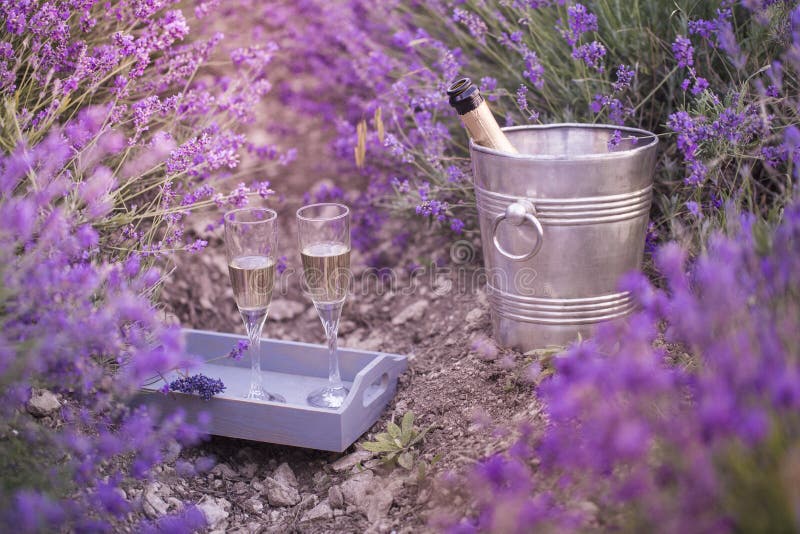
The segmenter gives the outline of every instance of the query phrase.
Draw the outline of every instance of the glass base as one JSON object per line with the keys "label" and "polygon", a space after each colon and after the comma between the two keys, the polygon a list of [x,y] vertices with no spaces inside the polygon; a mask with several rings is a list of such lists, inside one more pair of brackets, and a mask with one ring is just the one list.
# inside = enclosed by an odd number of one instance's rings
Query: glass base
{"label": "glass base", "polygon": [[341,385],[336,387],[328,386],[313,391],[308,395],[307,400],[312,406],[326,408],[338,408],[342,405],[350,390]]}
{"label": "glass base", "polygon": [[256,400],[265,401],[285,403],[286,402],[285,398],[280,395],[272,393],[266,392],[260,389],[251,389],[248,393],[244,398],[252,400]]}

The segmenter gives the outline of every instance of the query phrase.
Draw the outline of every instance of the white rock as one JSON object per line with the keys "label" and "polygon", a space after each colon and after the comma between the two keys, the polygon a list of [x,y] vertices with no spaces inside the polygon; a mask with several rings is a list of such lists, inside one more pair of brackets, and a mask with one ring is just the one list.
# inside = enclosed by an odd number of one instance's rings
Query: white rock
{"label": "white rock", "polygon": [[288,463],[284,462],[278,466],[272,476],[274,480],[280,483],[294,488],[298,488],[298,482],[294,473]]}
{"label": "white rock", "polygon": [[367,518],[372,523],[386,516],[393,502],[393,496],[391,492],[386,486],[385,482],[374,476],[371,471],[365,471],[354,476],[342,483],[341,488],[345,501],[356,506]]}
{"label": "white rock", "polygon": [[328,493],[328,501],[333,508],[344,508],[344,498],[341,489],[337,486],[330,486]]}
{"label": "white rock", "polygon": [[27,404],[27,408],[28,412],[37,417],[43,417],[49,415],[62,406],[55,394],[45,389],[33,389],[32,391],[31,397]]}
{"label": "white rock", "polygon": [[238,478],[238,473],[225,463],[219,463],[210,471],[215,475],[221,478],[226,479]]}
{"label": "white rock", "polygon": [[299,302],[285,299],[277,299],[272,301],[269,310],[269,318],[278,321],[285,321],[290,320],[298,316],[306,309],[305,305]]}
{"label": "white rock", "polygon": [[169,508],[168,503],[163,499],[170,494],[169,488],[163,488],[159,482],[152,482],[144,488],[143,501],[143,509],[146,515],[151,519],[155,519],[166,514]]}
{"label": "white rock", "polygon": [[319,502],[319,498],[314,494],[305,494],[302,498],[300,504],[296,507],[301,511],[310,509],[316,506]]}
{"label": "white rock", "polygon": [[484,311],[480,308],[473,308],[465,317],[465,321],[468,323],[476,323],[482,320],[484,316]]}
{"label": "white rock", "polygon": [[301,518],[301,522],[318,520],[319,519],[333,519],[333,512],[330,506],[326,501],[322,501],[313,508],[305,513]]}
{"label": "white rock", "polygon": [[336,472],[341,472],[349,470],[359,463],[369,460],[373,456],[371,452],[362,450],[359,450],[348,455],[341,457],[331,464],[331,468]]}
{"label": "white rock", "polygon": [[404,324],[409,321],[421,319],[429,304],[428,300],[420,300],[410,305],[397,314],[392,320],[392,324],[396,326]]}
{"label": "white rock", "polygon": [[256,474],[258,470],[258,465],[252,462],[248,462],[242,466],[239,470],[242,477],[246,479],[252,479]]}
{"label": "white rock", "polygon": [[264,482],[267,489],[267,495],[270,505],[279,507],[294,506],[300,502],[300,494],[295,488],[277,481],[271,478],[266,478]]}
{"label": "white rock", "polygon": [[243,503],[244,508],[250,512],[256,514],[261,514],[264,509],[264,503],[257,497],[252,497]]}
{"label": "white rock", "polygon": [[210,529],[215,530],[219,529],[224,530],[227,526],[227,520],[229,516],[229,511],[231,507],[230,502],[223,498],[218,498],[208,497],[196,506],[204,515]]}

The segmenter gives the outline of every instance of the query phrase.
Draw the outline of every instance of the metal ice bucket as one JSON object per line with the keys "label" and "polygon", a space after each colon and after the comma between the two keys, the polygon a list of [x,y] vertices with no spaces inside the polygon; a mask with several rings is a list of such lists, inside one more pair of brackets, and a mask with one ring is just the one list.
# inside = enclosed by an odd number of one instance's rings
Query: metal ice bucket
{"label": "metal ice bucket", "polygon": [[[587,338],[599,322],[626,316],[635,308],[630,295],[618,289],[619,277],[640,266],[650,210],[657,140],[654,134],[643,130],[602,125],[555,124],[505,128],[504,132],[521,154],[507,154],[470,143],[470,149],[487,277],[487,292],[490,301],[495,339],[500,345],[524,351],[556,345],[565,345],[580,337]],[[608,144],[616,129],[622,132],[622,141],[610,150]]]}

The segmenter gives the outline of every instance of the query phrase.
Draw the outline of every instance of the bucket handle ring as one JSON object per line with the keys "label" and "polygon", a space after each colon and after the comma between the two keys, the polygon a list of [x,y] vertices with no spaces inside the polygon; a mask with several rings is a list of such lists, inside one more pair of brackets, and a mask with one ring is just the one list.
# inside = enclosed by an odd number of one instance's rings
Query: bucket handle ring
{"label": "bucket handle ring", "polygon": [[[518,199],[513,203],[508,205],[504,213],[497,216],[494,220],[492,229],[493,241],[494,246],[499,253],[510,260],[517,261],[524,261],[533,257],[538,253],[542,246],[544,237],[543,228],[540,222],[535,215],[535,208],[532,202],[526,199]],[[533,226],[537,234],[537,240],[533,249],[526,253],[522,254],[513,254],[503,249],[499,242],[497,234],[497,230],[502,220],[506,220],[515,226],[520,226],[527,221]]]}

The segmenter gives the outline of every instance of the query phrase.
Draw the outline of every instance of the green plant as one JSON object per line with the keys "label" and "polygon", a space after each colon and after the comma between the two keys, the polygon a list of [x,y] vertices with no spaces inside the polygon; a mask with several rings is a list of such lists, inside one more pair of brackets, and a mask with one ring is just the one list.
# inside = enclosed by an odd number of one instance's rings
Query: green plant
{"label": "green plant", "polygon": [[[430,425],[422,431],[414,425],[414,412],[405,412],[399,427],[393,420],[387,423],[386,431],[376,435],[375,440],[362,443],[362,447],[368,451],[381,454],[384,464],[391,465],[399,465],[408,470],[412,470],[418,457],[418,452],[413,448],[423,440],[426,435],[435,425]],[[424,477],[424,471],[421,472]]]}

